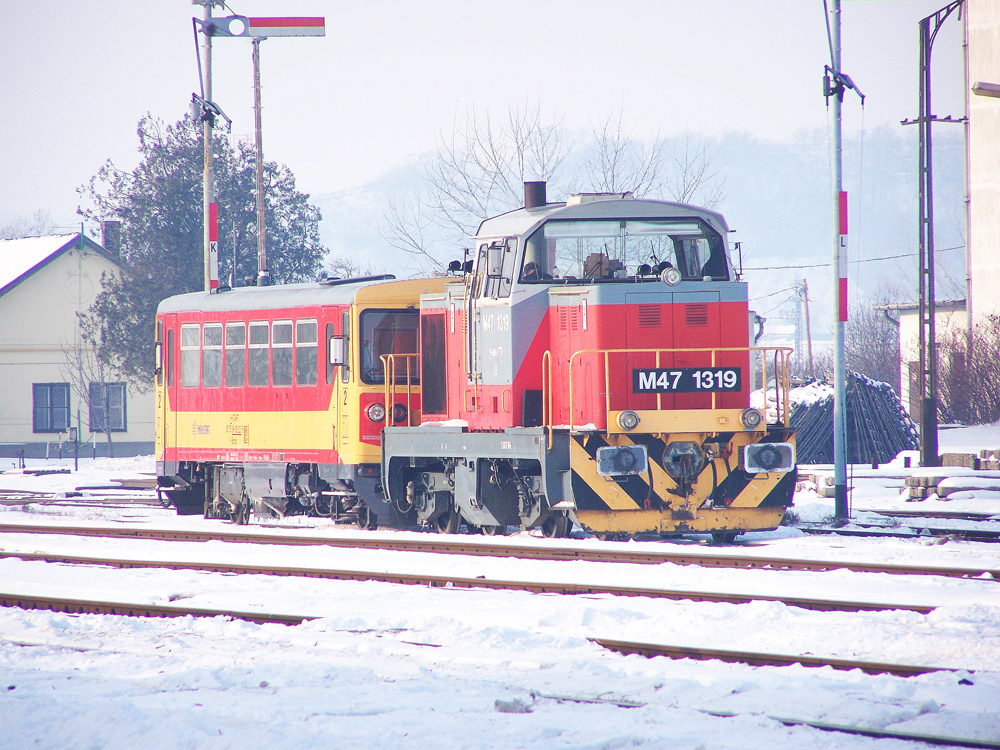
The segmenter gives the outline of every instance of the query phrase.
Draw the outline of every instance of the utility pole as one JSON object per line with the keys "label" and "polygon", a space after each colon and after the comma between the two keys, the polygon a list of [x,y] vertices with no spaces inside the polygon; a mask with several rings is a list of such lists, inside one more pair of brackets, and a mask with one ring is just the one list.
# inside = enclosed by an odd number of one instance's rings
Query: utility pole
{"label": "utility pole", "polygon": [[807,279],[802,279],[801,292],[804,309],[807,349],[808,375],[814,378],[813,347],[812,349],[811,331],[809,311],[809,305],[808,288]]}
{"label": "utility pole", "polygon": [[252,38],[252,54],[254,97],[256,160],[256,201],[258,233],[258,286],[266,286],[270,284],[270,278],[267,265],[266,252],[264,192],[263,177],[262,124],[260,73],[260,43],[268,37],[263,36]]}
{"label": "utility pole", "polygon": [[942,24],[953,12],[962,8],[965,0],[955,0],[943,8],[919,22],[920,63],[919,98],[919,113],[916,121],[904,120],[902,125],[917,124],[919,131],[919,227],[919,334],[920,442],[921,466],[931,467],[941,465],[938,446],[936,318],[932,129],[935,122],[963,123],[965,119],[941,118],[933,115],[931,92],[931,56],[934,39]]}
{"label": "utility pole", "polygon": [[834,462],[835,522],[844,525],[849,519],[846,466],[846,387],[845,332],[848,311],[847,194],[843,189],[842,170],[842,128],[841,109],[845,88],[854,89],[859,94],[863,107],[864,97],[850,78],[841,71],[841,21],[840,0],[832,0],[827,22],[831,62],[825,69],[824,92],[830,114],[833,235],[833,266],[837,312],[834,325]]}
{"label": "utility pole", "polygon": [[[204,146],[203,192],[204,276],[204,289],[212,294],[218,291],[218,232],[217,228],[218,212],[215,200],[215,190],[212,157],[212,137],[214,122],[213,113],[205,110],[203,105],[202,119]],[[203,5],[203,17],[201,26],[202,98],[203,102],[212,103],[212,39],[215,29],[212,18],[212,6],[219,0],[192,0],[193,4]]]}

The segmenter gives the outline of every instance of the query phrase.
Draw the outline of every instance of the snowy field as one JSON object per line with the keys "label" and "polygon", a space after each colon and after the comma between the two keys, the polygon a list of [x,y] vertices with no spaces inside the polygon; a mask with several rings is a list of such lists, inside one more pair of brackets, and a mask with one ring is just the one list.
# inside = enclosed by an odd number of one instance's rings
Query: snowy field
{"label": "snowy field", "polygon": [[[0,748],[630,748],[913,748],[915,742],[869,738],[780,723],[780,718],[1000,742],[1000,581],[855,573],[807,573],[462,557],[340,549],[100,539],[4,533],[0,550],[195,560],[239,560],[261,564],[445,572],[455,575],[577,581],[937,604],[934,612],[813,612],[767,601],[739,605],[605,596],[568,596],[138,568],[125,570],[0,559],[0,591],[310,615],[319,618],[293,627],[201,618],[155,619],[0,609]],[[787,526],[772,533],[747,535],[725,553],[1000,568],[1000,545],[932,538],[882,539],[808,535]],[[594,637],[712,648],[733,648],[949,667],[956,670],[906,678],[791,666],[780,668],[618,655],[591,643]],[[878,509],[1000,511],[1000,475],[945,469],[967,488],[944,499],[907,503],[902,482],[910,472],[901,462],[878,469],[855,467],[851,508],[862,519]],[[81,523],[199,528],[229,526],[142,505],[103,507],[74,504],[73,498],[0,505],[0,523]],[[14,470],[0,475],[0,490],[63,494],[121,479],[150,478],[152,458],[84,461],[78,473],[31,476]],[[942,431],[945,452],[1000,447],[1000,428]],[[805,489],[796,494],[796,513],[804,522],[822,522],[832,515],[832,500]],[[287,532],[343,537],[363,533],[309,519],[289,519]],[[619,544],[630,549],[704,548],[707,537]],[[517,543],[615,546],[592,539],[549,541],[519,534]]]}

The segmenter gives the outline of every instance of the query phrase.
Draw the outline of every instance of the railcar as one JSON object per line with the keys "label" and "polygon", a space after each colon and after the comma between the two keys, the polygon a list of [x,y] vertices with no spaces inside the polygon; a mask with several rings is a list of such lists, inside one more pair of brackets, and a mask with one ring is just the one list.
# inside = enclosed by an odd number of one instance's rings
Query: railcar
{"label": "railcar", "polygon": [[[563,536],[574,523],[603,537],[704,532],[726,540],[744,531],[775,528],[791,503],[796,478],[794,436],[788,421],[788,349],[754,346],[746,284],[736,277],[724,217],[708,209],[623,195],[580,194],[563,203],[546,203],[543,183],[527,183],[525,206],[481,223],[469,259],[451,264],[451,276],[402,281],[381,277],[189,294],[164,300],[157,313],[157,448],[159,487],[178,510],[245,522],[250,513],[315,513],[372,526],[428,526],[446,533],[465,527],[495,534],[513,525]],[[757,387],[773,387],[771,409],[750,407],[749,393]]]}

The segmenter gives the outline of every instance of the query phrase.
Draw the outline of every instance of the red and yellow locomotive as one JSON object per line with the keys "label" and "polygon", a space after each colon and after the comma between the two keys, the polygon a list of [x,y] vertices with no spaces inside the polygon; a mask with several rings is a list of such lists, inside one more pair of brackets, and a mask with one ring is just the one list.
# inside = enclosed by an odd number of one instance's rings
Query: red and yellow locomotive
{"label": "red and yellow locomotive", "polygon": [[[512,525],[562,536],[574,522],[599,535],[702,532],[730,539],[741,531],[774,528],[791,502],[795,482],[794,437],[788,423],[788,350],[752,347],[746,284],[735,278],[722,215],[690,206],[618,195],[577,195],[565,203],[546,204],[543,183],[527,183],[525,207],[482,222],[471,261],[452,264],[453,277],[401,281],[377,277],[183,295],[163,301],[157,316],[157,449],[159,485],[179,510],[245,521],[251,513],[311,512],[372,526],[427,526],[454,533],[464,524],[491,534]],[[749,392],[773,376],[779,408],[774,421],[749,405]]]}

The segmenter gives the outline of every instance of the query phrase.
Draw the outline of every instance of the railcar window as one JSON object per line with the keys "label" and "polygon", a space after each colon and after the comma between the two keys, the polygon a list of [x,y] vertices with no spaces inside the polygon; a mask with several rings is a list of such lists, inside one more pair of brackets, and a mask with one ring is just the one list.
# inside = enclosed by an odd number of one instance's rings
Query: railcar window
{"label": "railcar window", "polygon": [[249,329],[249,357],[248,382],[250,386],[267,386],[269,382],[269,345],[270,341],[269,332],[269,325],[266,321],[250,322]]}
{"label": "railcar window", "polygon": [[526,239],[520,277],[521,283],[534,283],[554,279],[586,281],[610,280],[635,276],[640,266],[646,264],[653,268],[677,268],[685,280],[700,280],[707,276],[717,280],[729,280],[730,266],[724,238],[705,221],[697,217],[688,216],[670,219],[626,220],[549,221]]}
{"label": "railcar window", "polygon": [[171,387],[174,385],[174,369],[173,365],[174,359],[174,329],[170,327],[167,331],[166,362],[167,380],[167,385]]}
{"label": "railcar window", "polygon": [[[391,354],[414,354],[418,353],[417,342],[417,334],[419,322],[419,315],[417,310],[367,310],[361,313],[360,321],[361,329],[361,380],[368,384],[384,384],[385,380],[381,356]],[[398,384],[405,384],[407,380],[407,361],[410,369],[410,383],[419,384],[419,370],[413,358],[397,357],[395,364],[395,379]]]}
{"label": "railcar window", "polygon": [[293,372],[293,326],[291,321],[275,321],[272,326],[272,358],[271,377],[273,386],[292,386]]}
{"label": "railcar window", "polygon": [[158,360],[155,364],[156,368],[156,386],[163,386],[164,359],[165,355],[163,348],[164,343],[163,329],[163,325],[162,321],[156,321],[156,330],[155,341],[157,345],[156,350]]}
{"label": "railcar window", "polygon": [[345,363],[340,367],[342,383],[348,383],[350,379],[350,363],[351,359],[350,338],[350,333],[351,323],[350,319],[351,313],[349,309],[345,309],[342,313],[342,336],[344,343]]}
{"label": "railcar window", "polygon": [[335,366],[330,362],[332,341],[335,335],[333,323],[326,323],[326,334],[325,339],[326,343],[325,356],[326,383],[331,386],[334,381]]}
{"label": "railcar window", "polygon": [[246,323],[227,323],[225,331],[225,386],[230,387],[242,387],[244,383],[246,360]]}
{"label": "railcar window", "polygon": [[222,362],[223,328],[221,323],[206,323],[203,328],[202,363],[202,384],[206,387],[220,387],[222,382]]}
{"label": "railcar window", "polygon": [[181,325],[181,387],[198,387],[200,378],[200,326],[196,324]]}
{"label": "railcar window", "polygon": [[297,385],[316,385],[317,381],[318,353],[318,329],[316,319],[310,320],[297,320],[296,325],[296,336],[295,369]]}

